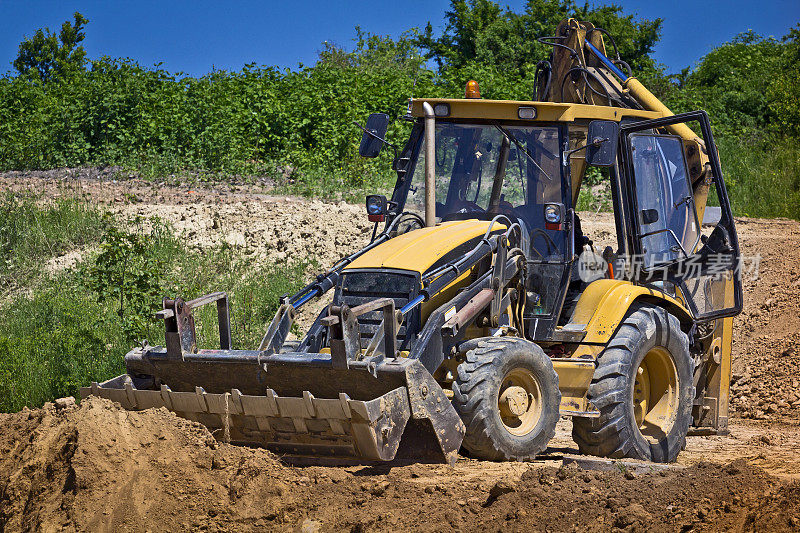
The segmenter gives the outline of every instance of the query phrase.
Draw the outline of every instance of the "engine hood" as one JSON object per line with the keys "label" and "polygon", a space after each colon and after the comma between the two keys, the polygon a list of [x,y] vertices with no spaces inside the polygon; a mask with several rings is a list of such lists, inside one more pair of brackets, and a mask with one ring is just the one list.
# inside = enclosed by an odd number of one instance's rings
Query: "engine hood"
{"label": "engine hood", "polygon": [[[491,222],[480,220],[447,221],[436,226],[418,229],[393,238],[362,255],[347,267],[344,271],[359,269],[393,269],[406,270],[422,274],[441,262],[457,259],[470,250],[485,233]],[[495,223],[493,230],[504,230],[506,225]]]}

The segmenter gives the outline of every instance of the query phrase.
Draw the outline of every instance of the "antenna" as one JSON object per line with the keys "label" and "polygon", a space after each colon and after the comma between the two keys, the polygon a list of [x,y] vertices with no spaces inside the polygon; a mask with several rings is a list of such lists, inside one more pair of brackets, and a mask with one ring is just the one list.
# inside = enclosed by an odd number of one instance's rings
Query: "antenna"
{"label": "antenna", "polygon": [[410,98],[407,105],[407,115],[411,115],[411,109],[412,103],[414,96],[414,92],[417,81],[418,74],[420,66],[419,63],[415,70],[412,86]]}

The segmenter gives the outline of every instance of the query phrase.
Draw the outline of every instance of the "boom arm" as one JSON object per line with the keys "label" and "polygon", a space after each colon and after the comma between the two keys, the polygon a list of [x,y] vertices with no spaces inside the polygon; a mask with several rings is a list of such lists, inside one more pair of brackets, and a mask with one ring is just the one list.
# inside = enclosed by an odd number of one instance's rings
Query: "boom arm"
{"label": "boom arm", "polygon": [[[605,31],[588,22],[580,22],[574,19],[566,19],[559,24],[556,36],[539,38],[540,42],[554,45],[551,62],[540,62],[537,78],[537,99],[556,102],[566,102],[643,109],[662,113],[666,117],[675,114],[632,75],[630,67],[620,59],[614,39]],[[711,181],[711,171],[704,141],[683,122],[666,126],[667,131],[682,138],[688,165],[698,217],[702,220]],[[608,37],[615,51],[616,59],[608,58],[603,35]],[[574,174],[582,175],[586,167],[583,162],[578,169],[573,167]],[[576,195],[578,187],[574,185]]]}

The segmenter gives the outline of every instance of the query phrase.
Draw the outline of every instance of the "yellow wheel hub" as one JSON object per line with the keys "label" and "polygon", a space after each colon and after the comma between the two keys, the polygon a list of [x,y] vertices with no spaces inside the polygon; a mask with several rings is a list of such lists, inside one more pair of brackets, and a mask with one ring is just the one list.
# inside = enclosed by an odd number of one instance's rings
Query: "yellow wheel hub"
{"label": "yellow wheel hub", "polygon": [[542,414],[542,395],[541,388],[537,380],[529,370],[522,368],[512,369],[505,377],[501,385],[498,397],[498,406],[502,422],[508,432],[517,436],[523,436],[531,432],[536,426]]}
{"label": "yellow wheel hub", "polygon": [[676,418],[679,400],[678,395],[678,381],[677,372],[671,356],[667,350],[661,347],[655,347],[648,352],[637,369],[633,386],[633,407],[635,420],[643,436],[649,440],[654,442],[667,435],[672,428]]}

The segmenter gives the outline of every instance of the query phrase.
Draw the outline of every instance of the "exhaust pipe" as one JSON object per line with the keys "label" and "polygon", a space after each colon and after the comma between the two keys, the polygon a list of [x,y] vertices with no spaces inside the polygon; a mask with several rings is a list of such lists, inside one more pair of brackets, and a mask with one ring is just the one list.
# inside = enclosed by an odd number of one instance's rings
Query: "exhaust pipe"
{"label": "exhaust pipe", "polygon": [[435,204],[435,116],[433,108],[428,102],[423,102],[423,109],[425,117],[425,223],[427,227],[432,227],[436,225]]}

